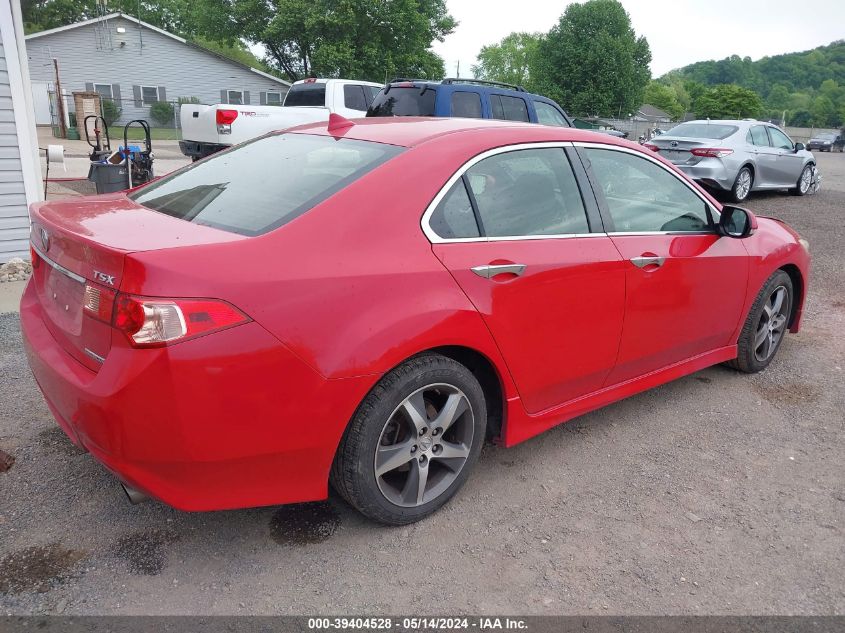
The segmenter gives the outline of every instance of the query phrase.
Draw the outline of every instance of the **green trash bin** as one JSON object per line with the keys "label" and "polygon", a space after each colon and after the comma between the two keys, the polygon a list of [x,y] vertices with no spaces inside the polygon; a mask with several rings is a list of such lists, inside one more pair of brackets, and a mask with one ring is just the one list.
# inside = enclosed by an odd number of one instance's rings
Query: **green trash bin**
{"label": "green trash bin", "polygon": [[109,193],[122,191],[128,188],[126,166],[125,162],[118,164],[113,164],[106,162],[91,162],[89,169],[88,180],[95,183],[97,194]]}

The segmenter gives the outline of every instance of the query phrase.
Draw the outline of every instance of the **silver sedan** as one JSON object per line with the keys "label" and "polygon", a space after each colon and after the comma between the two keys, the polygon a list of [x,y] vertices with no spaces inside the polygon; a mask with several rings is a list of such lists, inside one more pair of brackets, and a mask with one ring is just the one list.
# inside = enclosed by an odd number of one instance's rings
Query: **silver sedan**
{"label": "silver sedan", "polygon": [[693,179],[714,190],[728,192],[734,202],[743,202],[752,191],[787,189],[796,196],[816,192],[820,183],[814,156],[800,143],[794,143],[778,126],[754,120],[700,120],[682,123],[645,144],[678,167]]}

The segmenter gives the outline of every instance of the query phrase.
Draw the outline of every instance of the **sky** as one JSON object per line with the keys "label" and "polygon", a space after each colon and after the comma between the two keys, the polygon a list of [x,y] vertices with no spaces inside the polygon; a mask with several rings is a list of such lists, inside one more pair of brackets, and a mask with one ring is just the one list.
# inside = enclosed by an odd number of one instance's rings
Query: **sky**
{"label": "sky", "polygon": [[[845,37],[845,0],[626,0],[620,0],[631,18],[634,31],[648,40],[652,54],[651,72],[656,78],[673,69],[698,61],[724,58],[734,54],[756,60],[762,57],[810,49]],[[454,76],[460,61],[460,76],[471,77],[470,68],[482,46],[495,43],[514,31],[547,32],[557,21],[569,2],[562,0],[520,0],[507,2],[492,0],[446,0],[449,12],[460,24],[443,42],[434,42],[433,50],[446,60],[446,76]]]}

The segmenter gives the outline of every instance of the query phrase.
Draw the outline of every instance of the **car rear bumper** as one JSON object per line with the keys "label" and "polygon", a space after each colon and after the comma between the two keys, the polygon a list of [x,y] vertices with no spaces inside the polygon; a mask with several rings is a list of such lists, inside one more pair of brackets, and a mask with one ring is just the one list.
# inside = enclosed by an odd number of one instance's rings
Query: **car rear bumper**
{"label": "car rear bumper", "polygon": [[737,173],[729,173],[725,165],[719,159],[705,159],[694,165],[677,164],[676,166],[683,172],[691,178],[707,186],[724,190],[730,190],[733,186]]}
{"label": "car rear bumper", "polygon": [[197,160],[213,154],[222,150],[227,149],[230,145],[210,143],[185,140],[179,140],[179,146],[181,151],[184,155]]}
{"label": "car rear bumper", "polygon": [[325,499],[327,492],[328,474],[342,431],[374,378],[323,379],[255,322],[168,347],[155,349],[133,349],[123,342],[122,334],[115,333],[111,351],[99,372],[92,372],[64,351],[47,329],[33,286],[28,284],[21,302],[21,327],[28,360],[36,380],[56,420],[74,443],[84,448],[126,485],[182,510],[215,510]]}

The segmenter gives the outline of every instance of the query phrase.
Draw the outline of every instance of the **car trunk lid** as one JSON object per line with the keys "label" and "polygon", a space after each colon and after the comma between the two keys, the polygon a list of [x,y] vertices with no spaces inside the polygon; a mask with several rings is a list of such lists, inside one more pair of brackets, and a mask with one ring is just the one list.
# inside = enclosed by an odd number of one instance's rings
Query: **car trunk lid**
{"label": "car trunk lid", "polygon": [[134,252],[246,239],[242,236],[172,218],[134,203],[122,194],[55,202],[37,203],[31,206],[31,243],[39,261],[35,260],[32,281],[42,308],[45,325],[59,344],[80,363],[96,372],[111,349],[112,328],[109,319],[99,320],[83,309],[88,291],[89,302],[105,301],[124,284],[126,255]]}
{"label": "car trunk lid", "polygon": [[648,143],[658,148],[658,153],[671,162],[675,164],[692,164],[701,160],[700,157],[694,156],[690,151],[695,148],[714,147],[719,146],[720,141],[714,139],[665,136],[666,135],[651,139]]}

